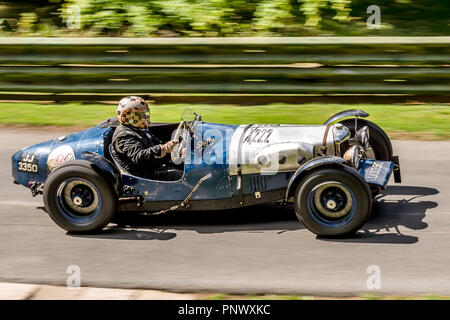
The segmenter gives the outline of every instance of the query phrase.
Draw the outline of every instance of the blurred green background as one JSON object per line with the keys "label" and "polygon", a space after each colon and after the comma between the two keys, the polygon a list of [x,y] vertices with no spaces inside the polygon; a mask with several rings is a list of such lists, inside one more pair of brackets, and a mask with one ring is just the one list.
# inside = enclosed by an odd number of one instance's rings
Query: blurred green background
{"label": "blurred green background", "polygon": [[[1,39],[0,55],[0,125],[88,127],[114,115],[114,105],[122,95],[135,94],[156,98],[156,104],[152,106],[152,120],[158,122],[176,122],[186,106],[202,114],[206,121],[225,123],[272,123],[319,124],[332,114],[346,109],[359,108],[364,110],[394,138],[430,140],[450,140],[450,38],[407,38],[412,37],[450,36],[450,1],[436,0],[136,0],[60,0],[0,1],[0,37],[16,37]],[[219,39],[188,43],[179,38],[192,37],[280,37],[258,43],[247,42],[236,44],[233,38],[227,45]],[[381,28],[373,29],[367,28],[368,8],[376,4],[381,10]],[[160,39],[134,39],[135,43],[123,42],[129,38],[166,38],[167,43],[161,46]],[[78,37],[95,37],[84,43],[75,43]],[[376,36],[401,36],[405,39],[390,38],[374,40]],[[360,36],[358,42],[347,41],[346,36]],[[299,37],[291,42],[281,43],[289,37]],[[342,37],[323,40],[321,36]],[[50,42],[40,37],[55,37]]]}
{"label": "blurred green background", "polygon": [[[352,108],[362,109],[370,114],[370,120],[375,122],[383,128],[392,139],[441,140],[450,140],[449,124],[450,116],[450,109],[448,105],[431,104],[411,105],[359,104],[350,106],[341,104],[293,104],[274,103],[270,104],[251,106],[194,104],[196,105],[180,104],[150,105],[152,122],[178,122],[182,113],[187,107],[201,115],[204,121],[217,123],[240,124],[247,124],[251,123],[316,125],[321,124],[335,113]],[[69,127],[76,131],[96,125],[100,122],[115,115],[116,104],[82,104],[78,103],[58,104],[8,103],[0,103],[0,124],[19,126],[50,126]]]}
{"label": "blurred green background", "polygon": [[[138,37],[167,37],[180,36],[184,37],[225,36],[359,36],[363,35],[410,36],[416,35],[427,36],[448,35],[450,28],[450,2],[445,0],[250,0],[77,0],[39,0],[15,1],[0,1],[0,36],[115,36]],[[369,16],[366,9],[371,5],[378,5],[381,10],[381,29],[366,29],[366,21]],[[74,4],[78,7],[81,18],[79,28],[68,30],[67,21],[78,9],[74,9]]]}

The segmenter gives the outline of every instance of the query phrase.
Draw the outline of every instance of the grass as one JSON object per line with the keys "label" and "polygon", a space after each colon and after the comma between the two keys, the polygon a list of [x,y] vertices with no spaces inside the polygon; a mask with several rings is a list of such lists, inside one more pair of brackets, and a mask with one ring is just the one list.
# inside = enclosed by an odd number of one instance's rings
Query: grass
{"label": "grass", "polygon": [[[231,124],[259,123],[288,124],[321,124],[330,116],[337,112],[348,109],[362,109],[370,114],[370,120],[378,124],[393,138],[427,140],[450,140],[450,106],[437,104],[407,105],[403,104],[385,105],[370,104],[354,105],[330,104],[306,104],[302,105],[280,104],[274,104],[254,106],[220,105],[203,105],[171,104],[167,105],[151,105],[151,120],[155,122],[178,122],[183,111],[188,107],[202,115],[204,121]],[[75,103],[57,104],[9,103],[2,102],[0,106],[0,124],[9,125],[92,127],[104,119],[115,116],[115,105],[97,104],[81,104]]]}

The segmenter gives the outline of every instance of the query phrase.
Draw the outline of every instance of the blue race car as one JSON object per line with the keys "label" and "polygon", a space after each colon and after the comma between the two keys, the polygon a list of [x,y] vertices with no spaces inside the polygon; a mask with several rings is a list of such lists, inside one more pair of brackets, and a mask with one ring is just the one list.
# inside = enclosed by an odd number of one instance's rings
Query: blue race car
{"label": "blue race car", "polygon": [[145,212],[149,214],[158,214],[176,210],[213,210],[228,209],[278,201],[285,202],[293,201],[296,214],[307,229],[320,236],[334,236],[351,235],[361,228],[369,217],[372,206],[372,198],[385,187],[393,171],[396,183],[401,181],[398,157],[393,155],[391,143],[384,131],[375,124],[365,119],[369,115],[362,110],[347,110],[333,116],[321,125],[269,125],[265,124],[227,125],[204,122],[198,114],[191,113],[179,123],[153,123],[149,130],[163,141],[175,139],[180,142],[166,160],[171,167],[176,166],[185,173],[179,181],[158,181],[132,175],[118,165],[110,155],[112,134],[119,123],[113,117],[92,128],[25,148],[14,154],[12,158],[12,167],[14,182],[30,188],[33,196],[43,194],[45,207],[51,218],[61,227],[70,232],[97,232],[104,228],[114,217],[117,212]]}

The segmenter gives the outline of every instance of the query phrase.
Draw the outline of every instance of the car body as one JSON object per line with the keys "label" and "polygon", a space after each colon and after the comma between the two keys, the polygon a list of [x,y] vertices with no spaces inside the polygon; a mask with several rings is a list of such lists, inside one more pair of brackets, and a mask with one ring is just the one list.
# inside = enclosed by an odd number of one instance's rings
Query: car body
{"label": "car body", "polygon": [[[167,124],[152,124],[149,130],[163,140],[169,140],[175,131],[176,138],[184,142],[184,157],[181,162],[172,151],[172,161],[185,171],[183,177],[177,181],[158,181],[135,176],[120,168],[110,156],[111,137],[118,123],[113,117],[89,129],[24,148],[12,156],[12,168],[14,182],[30,188],[33,195],[43,193],[47,211],[58,224],[67,230],[77,232],[97,231],[105,226],[112,216],[99,224],[88,222],[98,216],[81,211],[98,206],[111,202],[109,211],[161,213],[174,210],[209,210],[228,209],[277,201],[287,202],[295,199],[301,182],[313,172],[327,168],[344,172],[353,179],[349,184],[359,183],[361,188],[374,194],[384,189],[392,172],[396,171],[396,181],[400,180],[398,157],[393,157],[390,142],[382,130],[374,124],[361,118],[369,116],[361,110],[350,110],[337,114],[321,125],[271,125],[265,124],[229,125],[204,122],[197,114],[193,120]],[[327,201],[328,211],[335,210],[337,200],[347,199],[346,208],[352,203],[356,207],[357,187],[342,186],[338,176],[338,186],[329,185],[327,192],[337,191],[333,197],[311,200],[319,206],[320,201]],[[346,230],[332,225],[324,232],[308,228],[319,235],[341,235],[355,232],[356,226]],[[375,152],[370,144],[368,130],[384,137],[384,141],[374,141],[379,145],[383,145],[385,152]],[[92,172],[95,177],[90,180],[89,175],[77,180],[73,178],[79,170]],[[356,135],[365,130],[367,131],[366,141],[355,142]],[[356,144],[360,148],[344,160],[344,154]],[[49,181],[60,184],[59,188],[48,186]],[[106,195],[100,190],[107,184]],[[356,121],[357,130],[349,128]],[[58,172],[64,176],[57,180]]]}

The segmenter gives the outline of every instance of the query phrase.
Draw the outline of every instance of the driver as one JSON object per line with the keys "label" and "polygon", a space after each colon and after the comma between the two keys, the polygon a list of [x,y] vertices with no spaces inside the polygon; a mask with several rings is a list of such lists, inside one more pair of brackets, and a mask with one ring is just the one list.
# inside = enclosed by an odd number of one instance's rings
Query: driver
{"label": "driver", "polygon": [[111,155],[120,166],[131,174],[137,176],[155,180],[180,180],[184,171],[165,165],[162,159],[165,155],[170,153],[178,141],[172,140],[164,144],[155,136],[148,131],[150,122],[148,105],[144,99],[134,96],[129,96],[120,100],[117,109],[117,116],[120,124],[116,129],[111,140],[113,145]]}

